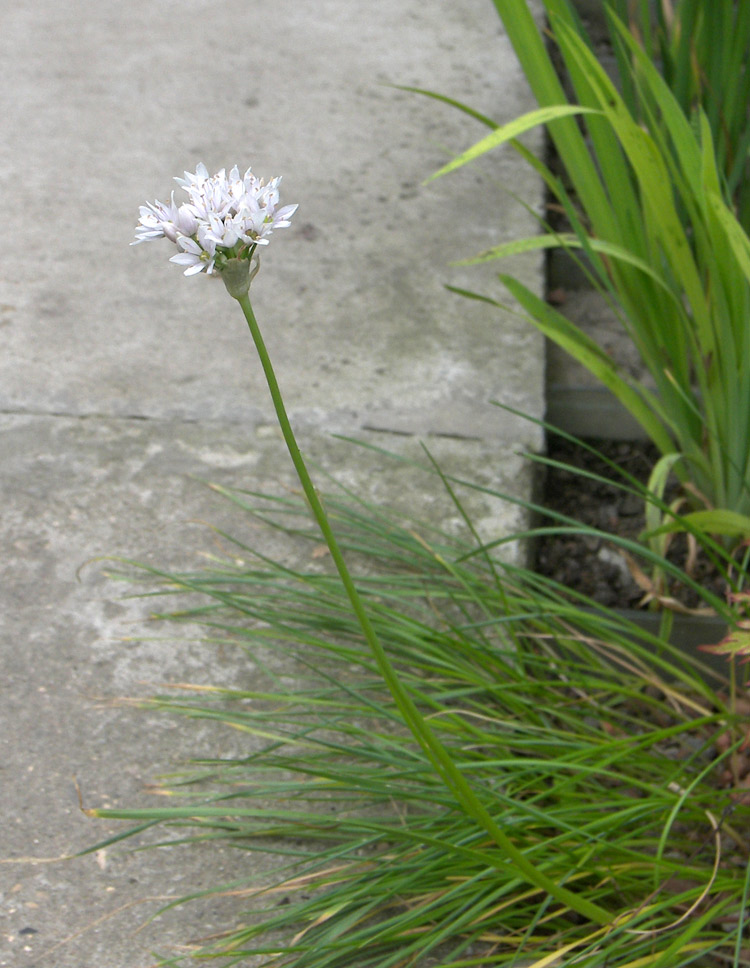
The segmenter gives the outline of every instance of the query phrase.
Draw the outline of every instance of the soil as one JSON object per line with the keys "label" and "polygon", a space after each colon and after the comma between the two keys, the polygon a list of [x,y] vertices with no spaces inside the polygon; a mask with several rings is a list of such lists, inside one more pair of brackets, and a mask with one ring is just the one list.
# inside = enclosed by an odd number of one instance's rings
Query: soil
{"label": "soil", "polygon": [[[659,455],[653,445],[635,441],[587,440],[578,445],[558,436],[549,436],[547,457],[566,466],[545,468],[542,505],[603,532],[602,536],[576,535],[555,535],[539,538],[536,549],[536,570],[560,584],[607,606],[615,608],[635,608],[646,604],[647,591],[636,579],[638,562],[630,560],[616,544],[606,539],[607,534],[636,541],[645,529],[644,500],[618,477],[618,468],[645,484]],[[687,571],[704,587],[723,598],[726,583],[704,554],[699,553],[695,564],[689,563],[687,539],[683,536],[675,536],[666,557]],[[688,610],[705,606],[699,595],[680,582],[672,581],[660,592],[675,599]],[[667,501],[679,492],[675,481],[668,490]],[[579,469],[599,476],[605,480],[593,480],[581,474]],[[551,518],[540,523],[549,526],[555,523]],[[646,566],[640,561],[642,571],[647,572]],[[647,575],[640,576],[642,584]]]}

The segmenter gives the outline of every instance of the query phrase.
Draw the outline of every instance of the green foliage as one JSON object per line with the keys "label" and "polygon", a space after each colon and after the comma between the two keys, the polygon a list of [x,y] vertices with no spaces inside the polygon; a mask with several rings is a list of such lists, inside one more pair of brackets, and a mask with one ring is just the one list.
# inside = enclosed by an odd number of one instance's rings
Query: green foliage
{"label": "green foliage", "polygon": [[[732,0],[713,0],[709,5],[703,0],[662,0],[654,4],[624,0],[609,0],[609,6],[629,28],[631,34],[639,40],[651,61],[658,64],[668,86],[684,113],[696,125],[702,113],[707,118],[716,150],[717,163],[728,197],[732,199],[739,220],[746,232],[750,226],[750,64],[750,18],[746,4]],[[611,31],[623,86],[623,93],[632,114],[642,117],[642,103],[634,80],[632,54],[615,27]]]}
{"label": "green foliage", "polygon": [[[508,140],[535,166],[571,222],[572,233],[560,235],[548,228],[544,235],[496,247],[463,264],[507,257],[515,252],[558,245],[587,255],[595,282],[616,306],[653,383],[653,390],[618,371],[606,354],[559,313],[511,276],[500,276],[519,305],[542,331],[597,375],[635,417],[664,455],[681,454],[675,469],[689,485],[690,497],[712,511],[733,512],[731,537],[737,540],[750,535],[750,239],[732,208],[732,196],[745,190],[734,176],[742,148],[725,130],[718,149],[714,138],[725,117],[714,103],[718,72],[710,82],[695,59],[702,51],[708,58],[713,20],[685,4],[700,25],[693,49],[684,29],[673,27],[668,78],[680,87],[676,94],[620,20],[610,11],[611,27],[625,81],[621,94],[599,62],[568,0],[545,0],[551,34],[564,62],[579,113],[569,104],[526,0],[495,0],[495,4],[541,108],[491,133],[437,173],[447,174]],[[545,125],[563,163],[571,192],[547,167],[512,139],[543,116]],[[750,30],[750,7],[736,5],[741,28],[720,20],[725,43]],[[732,48],[738,85],[746,85],[745,47]],[[734,109],[736,90],[730,83],[726,103],[747,128],[746,101]],[[691,70],[702,83],[687,84]],[[648,43],[661,36],[655,26]],[[718,58],[712,58],[712,70],[719,71]],[[723,517],[724,534],[731,523]]]}
{"label": "green foliage", "polygon": [[[404,688],[490,816],[528,862],[609,916],[599,925],[529,883],[437,771],[411,731],[378,669],[341,583],[318,554],[320,540],[303,500],[224,491],[240,510],[294,542],[281,561],[222,533],[227,552],[203,571],[178,575],[144,567],[148,593],[167,600],[157,617],[172,623],[200,622],[217,646],[245,648],[257,670],[252,688],[206,689],[158,697],[149,706],[192,718],[223,723],[244,740],[245,750],[222,759],[198,759],[184,772],[164,779],[169,805],[138,810],[104,809],[88,813],[144,824],[158,824],[173,832],[173,842],[223,842],[239,850],[233,880],[200,893],[246,898],[248,912],[238,927],[168,964],[214,955],[227,965],[248,963],[295,968],[370,968],[411,964],[511,968],[571,963],[589,968],[750,965],[742,946],[749,846],[741,833],[748,808],[719,786],[719,776],[744,741],[743,721],[720,697],[721,681],[662,641],[605,609],[578,601],[532,572],[494,557],[492,546],[480,542],[460,496],[472,484],[449,478],[432,466],[428,480],[443,486],[465,528],[454,536],[335,492],[324,499],[370,619]],[[257,851],[276,859],[276,868],[253,875]],[[558,528],[572,530],[575,523],[561,518]]]}

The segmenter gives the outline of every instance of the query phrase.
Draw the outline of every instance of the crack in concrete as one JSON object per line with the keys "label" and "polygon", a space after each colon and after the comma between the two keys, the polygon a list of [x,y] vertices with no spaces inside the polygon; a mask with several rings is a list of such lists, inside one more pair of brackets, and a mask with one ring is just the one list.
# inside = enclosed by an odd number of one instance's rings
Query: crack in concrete
{"label": "crack in concrete", "polygon": [[[0,416],[11,416],[81,420],[130,421],[172,423],[188,425],[223,425],[238,426],[247,425],[246,421],[229,419],[203,418],[180,416],[159,416],[147,414],[117,414],[97,411],[81,412],[62,410],[50,410],[26,408],[0,408]],[[380,426],[365,423],[358,426],[355,431],[373,433],[410,438],[428,437],[464,441],[482,441],[483,437],[473,434],[435,430],[420,432]],[[335,432],[331,431],[331,436],[340,436]]]}

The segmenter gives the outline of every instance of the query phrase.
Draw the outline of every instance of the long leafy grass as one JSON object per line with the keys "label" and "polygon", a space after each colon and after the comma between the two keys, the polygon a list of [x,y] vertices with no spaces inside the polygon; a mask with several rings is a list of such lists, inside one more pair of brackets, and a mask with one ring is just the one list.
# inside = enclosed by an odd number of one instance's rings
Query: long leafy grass
{"label": "long leafy grass", "polygon": [[[511,241],[463,261],[467,264],[504,258],[523,251],[561,246],[586,255],[592,279],[617,309],[651,379],[648,386],[619,371],[607,353],[558,312],[508,273],[499,276],[531,321],[600,379],[632,414],[686,484],[686,495],[701,516],[692,520],[708,531],[738,539],[750,533],[750,383],[748,310],[750,306],[750,239],[733,209],[734,163],[744,165],[746,134],[737,133],[739,158],[731,160],[732,176],[726,175],[729,148],[719,149],[714,138],[723,115],[714,113],[714,128],[688,84],[685,94],[674,93],[643,47],[611,11],[609,15],[624,79],[621,93],[600,64],[568,0],[544,0],[551,34],[564,62],[575,104],[569,102],[526,0],[494,0],[540,108],[502,127],[466,108],[467,112],[494,129],[437,173],[445,174],[510,141],[540,173],[570,223],[571,232],[546,231],[535,238]],[[562,162],[571,191],[545,165],[514,140],[528,128],[544,123]],[[747,83],[744,49],[732,53],[742,70],[728,87],[727,107]],[[706,13],[699,52],[709,57],[715,23]],[[750,29],[748,10],[740,4],[738,34]],[[682,32],[683,45],[673,56],[682,62],[692,48]],[[722,21],[722,34],[727,45],[732,37],[732,23]],[[747,127],[745,101],[732,113]]]}
{"label": "long leafy grass", "polygon": [[[733,0],[714,0],[710,5],[701,0],[662,0],[655,4],[625,0],[609,0],[610,6],[641,44],[652,62],[658,64],[667,84],[686,116],[696,119],[702,110],[708,120],[717,153],[718,166],[740,222],[747,232],[750,225],[750,118],[747,107],[750,96],[750,71],[748,61],[750,46],[750,18],[744,5]],[[619,64],[619,75],[623,83],[623,94],[632,113],[639,117],[642,106],[632,78],[633,58],[627,46],[623,44],[615,26],[610,34]]]}
{"label": "long leafy grass", "polygon": [[[224,490],[239,510],[309,549],[298,566],[274,560],[225,533],[226,554],[196,574],[141,570],[166,622],[200,621],[210,642],[246,649],[252,658],[284,654],[289,673],[249,689],[189,689],[155,698],[151,705],[173,714],[216,720],[248,738],[247,754],[197,761],[162,782],[170,805],[137,810],[92,810],[92,814],[164,826],[177,842],[217,840],[238,848],[234,881],[211,890],[246,897],[249,916],[223,936],[195,948],[194,955],[222,958],[222,964],[290,965],[294,968],[423,965],[614,968],[749,965],[745,934],[750,846],[744,833],[747,808],[718,782],[744,741],[743,723],[712,674],[665,643],[606,610],[577,600],[533,573],[503,561],[479,540],[467,515],[462,534],[448,535],[425,522],[405,521],[339,490],[325,502],[372,622],[402,683],[484,806],[518,850],[547,876],[610,914],[606,925],[592,922],[528,883],[447,787],[402,719],[365,643],[339,581],[328,570],[303,500]],[[443,487],[459,513],[466,515],[461,495],[469,483],[448,479],[431,465],[427,482]],[[253,876],[253,855],[259,850],[277,858],[275,873]]]}

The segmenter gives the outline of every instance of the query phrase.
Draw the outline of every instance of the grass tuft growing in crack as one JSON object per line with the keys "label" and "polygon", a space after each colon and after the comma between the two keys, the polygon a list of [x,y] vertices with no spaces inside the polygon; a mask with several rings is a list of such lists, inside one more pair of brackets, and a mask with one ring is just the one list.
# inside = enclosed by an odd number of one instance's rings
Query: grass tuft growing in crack
{"label": "grass tuft growing in crack", "polygon": [[[268,673],[255,689],[190,687],[154,698],[148,705],[172,714],[224,723],[247,748],[224,758],[201,758],[161,782],[170,804],[139,810],[91,810],[90,814],[163,825],[166,840],[228,843],[239,851],[233,881],[202,892],[245,898],[248,914],[233,928],[163,965],[215,956],[221,963],[318,968],[451,965],[523,968],[562,964],[600,968],[749,965],[744,929],[747,897],[747,806],[717,780],[745,741],[743,718],[721,697],[722,683],[667,644],[601,607],[574,601],[533,572],[502,560],[481,542],[461,501],[463,486],[432,465],[426,468],[467,525],[459,535],[448,535],[425,522],[405,521],[342,490],[325,497],[326,510],[355,574],[358,591],[403,686],[485,808],[520,852],[549,877],[610,914],[609,924],[597,925],[528,883],[450,791],[404,723],[325,555],[303,500],[219,489],[244,514],[291,539],[296,553],[283,561],[222,532],[226,553],[200,572],[177,574],[141,567],[163,621],[202,623],[209,642],[245,648],[254,663],[272,655]],[[254,875],[253,854],[259,851],[274,859],[274,870]],[[273,673],[282,654],[289,676]]]}

